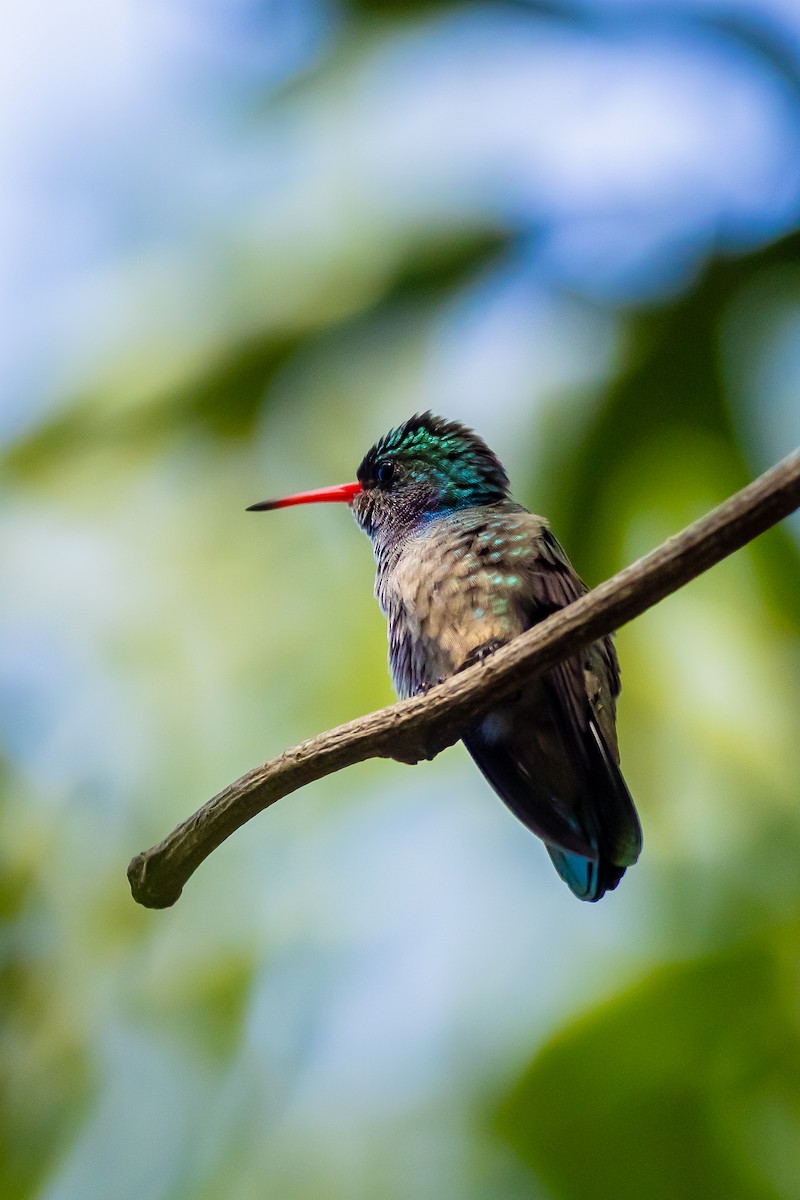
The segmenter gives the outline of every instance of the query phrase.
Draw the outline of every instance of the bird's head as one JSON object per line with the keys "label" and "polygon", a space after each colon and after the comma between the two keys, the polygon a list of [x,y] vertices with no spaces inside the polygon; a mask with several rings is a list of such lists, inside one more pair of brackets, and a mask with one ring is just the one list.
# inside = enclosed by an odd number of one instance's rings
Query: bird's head
{"label": "bird's head", "polygon": [[360,525],[370,534],[386,526],[407,527],[434,516],[463,508],[495,502],[507,496],[509,483],[501,463],[480,437],[466,426],[426,413],[416,415],[380,439],[364,457],[357,473],[361,491],[353,499],[353,512]]}
{"label": "bird's head", "polygon": [[479,436],[463,425],[426,412],[414,416],[382,437],[366,454],[357,470],[357,482],[300,494],[254,505],[251,510],[268,510],[295,504],[325,501],[349,502],[357,521],[370,536],[406,531],[434,516],[469,507],[496,502],[508,496],[509,481],[502,464]]}

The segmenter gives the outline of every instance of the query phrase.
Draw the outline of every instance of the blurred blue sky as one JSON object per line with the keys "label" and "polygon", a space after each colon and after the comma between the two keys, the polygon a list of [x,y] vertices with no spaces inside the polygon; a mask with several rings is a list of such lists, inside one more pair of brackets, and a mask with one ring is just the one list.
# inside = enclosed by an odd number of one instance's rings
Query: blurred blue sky
{"label": "blurred blue sky", "polygon": [[[534,19],[523,5],[459,9],[408,29],[366,25],[357,60],[338,34],[345,16],[321,0],[157,5],[123,0],[11,5],[2,46],[0,160],[4,182],[0,227],[3,407],[0,428],[7,437],[97,378],[117,353],[155,358],[168,346],[188,360],[247,317],[254,327],[290,325],[300,305],[331,288],[331,274],[362,237],[363,286],[379,276],[399,237],[443,223],[510,229],[532,245],[518,264],[542,285],[621,305],[651,300],[686,283],[710,249],[751,246],[793,227],[800,210],[800,93],[798,82],[721,20],[735,17],[774,39],[789,64],[796,55],[800,17],[793,3],[579,4],[587,20]],[[314,70],[318,81],[294,93],[281,86]],[[258,270],[241,271],[251,256]]]}

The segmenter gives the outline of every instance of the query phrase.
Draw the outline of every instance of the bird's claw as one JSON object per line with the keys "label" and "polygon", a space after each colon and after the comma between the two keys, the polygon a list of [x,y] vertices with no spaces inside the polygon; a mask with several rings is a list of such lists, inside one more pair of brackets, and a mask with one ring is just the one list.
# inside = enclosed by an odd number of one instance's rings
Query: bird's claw
{"label": "bird's claw", "polygon": [[459,668],[459,672],[467,669],[475,664],[483,662],[498,649],[506,643],[504,639],[498,638],[492,638],[474,648],[469,652]]}
{"label": "bird's claw", "polygon": [[415,694],[418,696],[424,696],[434,687],[440,685],[445,682],[444,677],[439,676],[432,682],[427,682],[419,685]]}

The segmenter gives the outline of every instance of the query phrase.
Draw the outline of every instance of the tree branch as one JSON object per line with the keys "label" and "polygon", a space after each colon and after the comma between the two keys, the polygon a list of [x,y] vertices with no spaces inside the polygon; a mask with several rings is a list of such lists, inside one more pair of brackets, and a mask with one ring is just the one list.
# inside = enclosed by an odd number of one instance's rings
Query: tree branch
{"label": "tree branch", "polygon": [[134,899],[145,906],[162,909],[175,903],[190,876],[210,853],[244,823],[282,797],[315,780],[372,757],[382,757],[410,763],[431,758],[456,741],[484,713],[519,690],[521,684],[637,616],[738,549],[800,507],[800,453],[799,449],[698,521],[604,583],[509,643],[482,663],[457,674],[424,695],[405,700],[321,734],[289,750],[231,784],[170,833],[161,843],[133,858],[127,871]]}

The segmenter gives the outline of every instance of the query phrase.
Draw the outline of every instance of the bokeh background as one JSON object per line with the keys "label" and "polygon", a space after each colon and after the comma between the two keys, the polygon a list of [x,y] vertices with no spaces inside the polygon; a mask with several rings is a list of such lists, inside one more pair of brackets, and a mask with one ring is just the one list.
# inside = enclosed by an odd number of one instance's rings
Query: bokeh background
{"label": "bokeh background", "polygon": [[580,905],[557,879],[542,848],[492,795],[460,747],[417,769],[369,762],[287,798],[215,852],[172,911],[145,912],[129,898],[126,862],[234,777],[300,739],[390,701],[383,622],[373,599],[370,546],[338,506],[245,517],[244,506],[271,494],[350,479],[365,449],[390,426],[425,406],[475,425],[507,463],[519,500],[548,515],[582,575],[594,585],[694,518],[800,443],[800,9],[795,0],[593,0],[468,4],[291,0],[8,0],[0,43],[0,913],[0,1195],[3,1200],[420,1200],[798,1200],[800,1187],[800,523],[790,521],[620,632],[622,759],[645,826],[645,855],[600,906]]}

